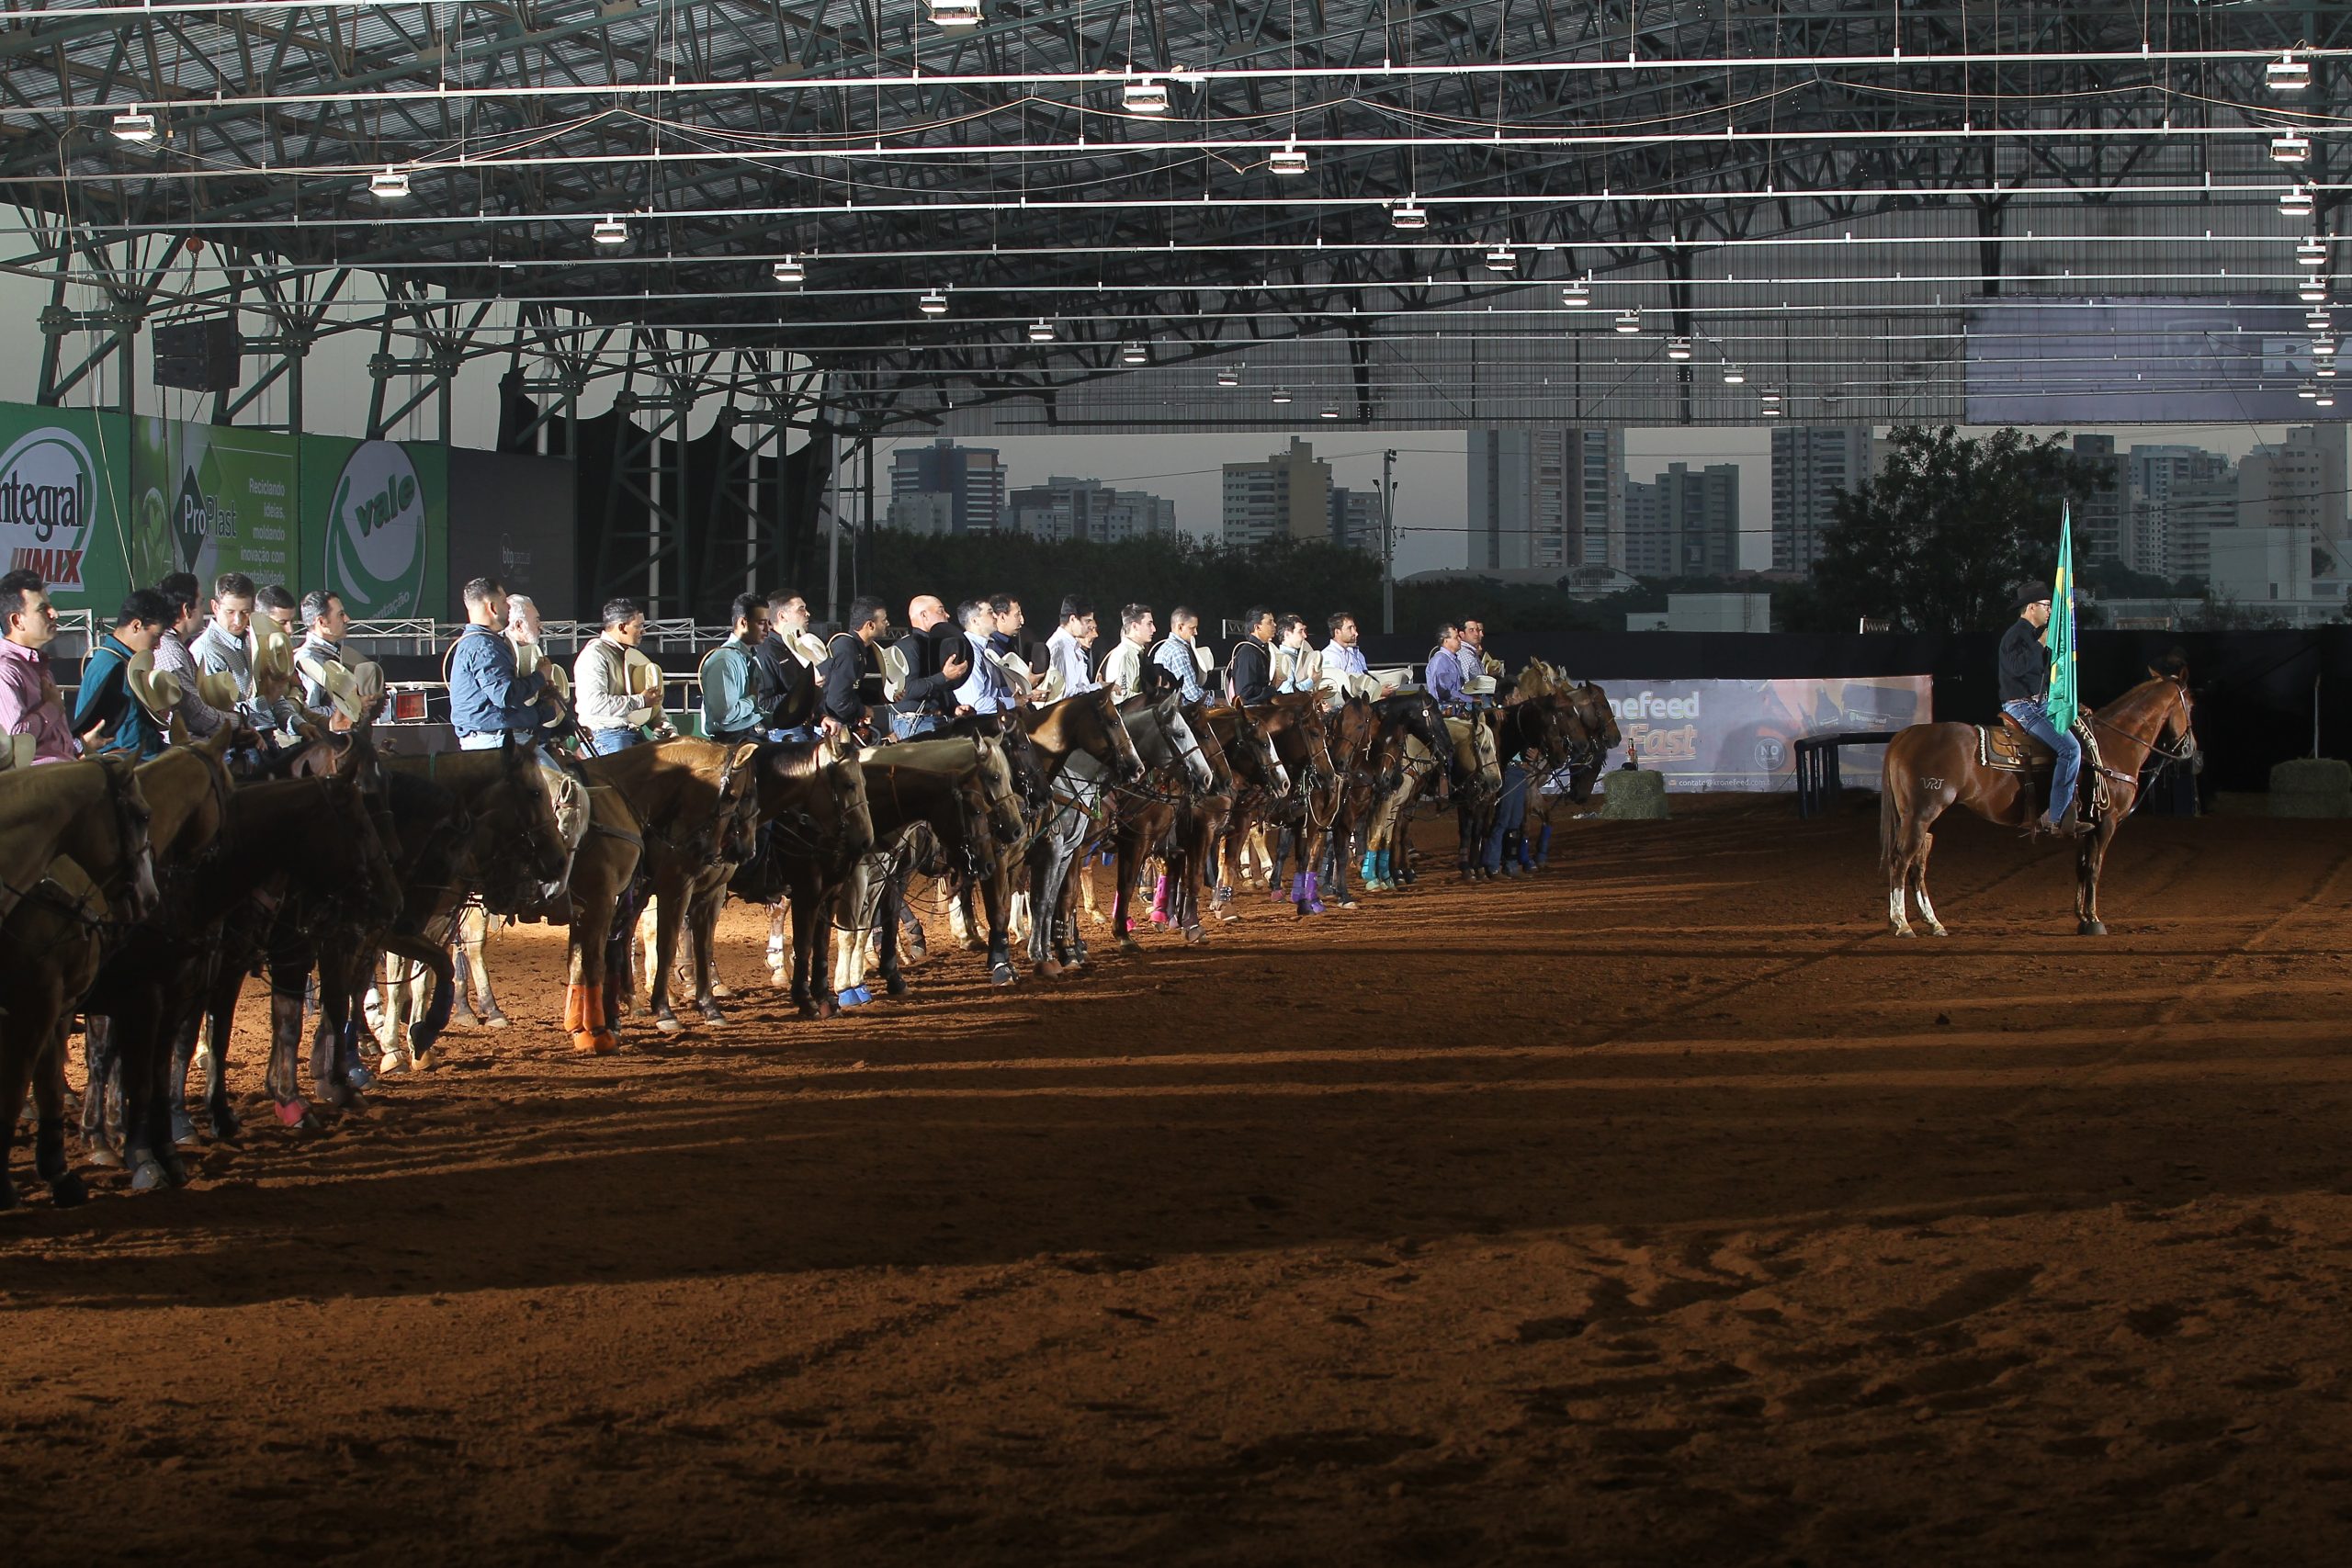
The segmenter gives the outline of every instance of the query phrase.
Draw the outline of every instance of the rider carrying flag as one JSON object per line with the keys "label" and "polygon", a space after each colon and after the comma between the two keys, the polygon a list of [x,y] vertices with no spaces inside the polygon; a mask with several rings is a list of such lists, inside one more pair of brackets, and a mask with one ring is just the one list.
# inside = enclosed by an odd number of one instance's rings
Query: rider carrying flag
{"label": "rider carrying flag", "polygon": [[2080,819],[2075,794],[2081,758],[2081,745],[2072,734],[2052,723],[2046,707],[2050,681],[2050,656],[2041,636],[2051,618],[2052,590],[2047,582],[2034,582],[2022,589],[2018,619],[2012,623],[1999,644],[1999,696],[2003,709],[2021,728],[2052,749],[2055,756],[2049,808],[2040,825],[2050,832],[2071,837],[2091,830]]}

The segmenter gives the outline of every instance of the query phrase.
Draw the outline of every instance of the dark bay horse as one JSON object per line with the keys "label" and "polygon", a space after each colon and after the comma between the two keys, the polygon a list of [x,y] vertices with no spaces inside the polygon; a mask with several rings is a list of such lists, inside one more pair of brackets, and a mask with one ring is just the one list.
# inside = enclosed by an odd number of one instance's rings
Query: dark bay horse
{"label": "dark bay horse", "polygon": [[[1893,935],[1914,935],[1906,915],[1906,891],[1917,897],[1921,920],[1934,936],[1948,934],[1931,907],[1925,880],[1934,822],[1950,806],[1961,805],[1993,822],[2030,829],[2041,808],[2029,776],[1980,764],[1976,726],[1959,723],[1915,725],[1898,733],[1886,749],[1882,775],[1881,835],[1883,863],[1889,877],[1888,915]],[[2108,802],[2092,830],[2077,840],[2075,903],[2079,935],[2105,935],[2097,905],[2098,885],[2106,850],[2136,801],[2140,773],[2152,754],[2184,762],[2195,757],[2192,703],[2185,671],[2160,673],[2152,670],[2147,680],[2089,716],[2103,765]],[[2087,753],[2080,789],[2086,795],[2093,786]]]}
{"label": "dark bay horse", "polygon": [[1085,949],[1075,921],[1064,912],[1072,890],[1070,875],[1082,846],[1094,830],[1104,792],[1115,784],[1133,784],[1146,771],[1106,687],[1024,711],[1019,716],[1047,782],[1049,804],[1028,849],[1033,914],[1028,947],[1035,972],[1049,978],[1085,961]]}

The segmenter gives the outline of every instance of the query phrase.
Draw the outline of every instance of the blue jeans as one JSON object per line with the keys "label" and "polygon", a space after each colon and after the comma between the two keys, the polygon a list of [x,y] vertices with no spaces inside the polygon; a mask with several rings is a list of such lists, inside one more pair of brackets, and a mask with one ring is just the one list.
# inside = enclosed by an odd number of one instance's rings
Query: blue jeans
{"label": "blue jeans", "polygon": [[1506,836],[1522,829],[1526,813],[1529,773],[1520,762],[1515,761],[1504,765],[1495,819],[1483,847],[1481,863],[1487,872],[1499,874],[1502,868]]}
{"label": "blue jeans", "polygon": [[2012,716],[2022,728],[2052,749],[2055,756],[2049,807],[2044,819],[2055,823],[2073,797],[2080,767],[2081,752],[2079,741],[2070,733],[2059,730],[2052,722],[2041,701],[2022,699],[2003,704],[2004,711]]}
{"label": "blue jeans", "polygon": [[[507,739],[505,732],[493,732],[463,733],[458,737],[459,748],[464,750],[499,750]],[[537,747],[539,737],[528,731],[513,731],[514,743],[518,748],[528,749]]]}
{"label": "blue jeans", "polygon": [[898,739],[902,740],[930,734],[944,728],[946,720],[940,716],[918,713],[893,713],[891,716],[891,733]]}
{"label": "blue jeans", "polygon": [[636,727],[623,727],[591,729],[587,732],[590,750],[595,755],[609,755],[642,742],[645,738]]}

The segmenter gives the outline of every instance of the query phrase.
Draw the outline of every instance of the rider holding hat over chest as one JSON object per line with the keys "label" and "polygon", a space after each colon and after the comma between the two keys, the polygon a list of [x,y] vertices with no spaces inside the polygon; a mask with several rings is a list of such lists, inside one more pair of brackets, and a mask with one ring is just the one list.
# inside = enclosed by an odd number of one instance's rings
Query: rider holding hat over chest
{"label": "rider holding hat over chest", "polygon": [[2079,819],[2075,790],[2081,761],[2081,745],[2072,734],[2059,729],[2052,721],[2045,707],[2050,678],[2050,658],[2041,637],[2051,618],[2052,590],[2047,582],[2034,582],[2022,589],[2018,618],[2010,625],[1998,648],[1999,697],[2004,711],[2022,728],[2051,748],[2055,757],[2049,807],[2040,825],[2049,831],[2072,837],[2089,830]]}

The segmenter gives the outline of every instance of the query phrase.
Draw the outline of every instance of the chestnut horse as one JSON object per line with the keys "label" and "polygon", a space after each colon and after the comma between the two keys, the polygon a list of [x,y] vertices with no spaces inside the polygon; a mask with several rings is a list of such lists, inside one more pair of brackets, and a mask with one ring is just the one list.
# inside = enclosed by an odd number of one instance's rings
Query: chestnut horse
{"label": "chestnut horse", "polygon": [[[1910,726],[1887,745],[1883,770],[1881,807],[1882,858],[1889,878],[1888,914],[1893,935],[1914,935],[1906,915],[1906,890],[1917,898],[1921,919],[1932,935],[1948,934],[1931,907],[1925,880],[1934,822],[1949,807],[1961,804],[1994,823],[2030,829],[2040,810],[2030,776],[1980,764],[1976,727],[1963,722]],[[2141,772],[2151,754],[2185,763],[2197,754],[2186,671],[2160,673],[2151,669],[2151,678],[2088,716],[2100,750],[2108,802],[2090,830],[2077,840],[2076,906],[2079,935],[2104,935],[2096,901],[2105,851],[2135,803]],[[2082,786],[2092,784],[2086,755]]]}

